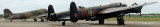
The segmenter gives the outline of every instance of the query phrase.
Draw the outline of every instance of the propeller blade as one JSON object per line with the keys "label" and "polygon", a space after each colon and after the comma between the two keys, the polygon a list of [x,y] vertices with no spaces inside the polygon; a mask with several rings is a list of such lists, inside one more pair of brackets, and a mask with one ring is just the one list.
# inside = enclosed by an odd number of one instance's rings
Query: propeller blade
{"label": "propeller blade", "polygon": [[141,11],[140,13],[141,18],[142,16]]}
{"label": "propeller blade", "polygon": [[130,12],[129,14],[129,19],[130,17]]}

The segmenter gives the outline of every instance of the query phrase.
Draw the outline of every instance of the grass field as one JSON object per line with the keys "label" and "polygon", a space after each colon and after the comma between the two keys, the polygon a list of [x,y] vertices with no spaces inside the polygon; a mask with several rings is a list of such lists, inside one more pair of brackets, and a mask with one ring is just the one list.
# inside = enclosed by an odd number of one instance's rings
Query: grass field
{"label": "grass field", "polygon": [[[144,17],[136,16],[131,16],[129,19],[129,16],[125,16],[124,19],[126,21],[160,21],[160,16],[142,16]],[[116,18],[108,18],[110,19],[106,19],[104,20],[116,21],[118,19]],[[4,16],[0,15],[0,19],[4,18],[2,17]],[[32,19],[34,18],[30,18],[28,19]],[[41,18],[36,18],[39,19]]]}
{"label": "grass field", "polygon": [[[160,21],[160,18],[124,18],[125,21]],[[104,20],[116,21],[118,19],[116,18],[108,18],[110,19],[106,19]]]}

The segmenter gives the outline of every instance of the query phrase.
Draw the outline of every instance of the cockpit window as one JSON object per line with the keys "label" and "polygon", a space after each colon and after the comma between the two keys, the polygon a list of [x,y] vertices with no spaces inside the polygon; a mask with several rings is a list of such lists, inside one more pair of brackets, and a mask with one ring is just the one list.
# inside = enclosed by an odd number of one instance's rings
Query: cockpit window
{"label": "cockpit window", "polygon": [[116,3],[109,4],[115,6],[123,4],[119,2],[117,3]]}

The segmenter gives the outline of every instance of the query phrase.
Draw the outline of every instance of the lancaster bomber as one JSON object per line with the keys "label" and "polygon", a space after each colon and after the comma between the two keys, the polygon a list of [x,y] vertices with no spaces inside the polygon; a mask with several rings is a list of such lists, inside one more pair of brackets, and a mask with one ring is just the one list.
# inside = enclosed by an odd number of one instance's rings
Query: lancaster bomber
{"label": "lancaster bomber", "polygon": [[127,6],[126,4],[120,3],[114,3],[107,5],[96,6],[87,8],[79,6],[79,7],[78,9],[75,3],[76,2],[71,2],[70,7],[70,11],[67,11],[59,13],[55,13],[53,6],[51,5],[48,6],[48,15],[47,19],[50,21],[63,21],[62,24],[63,25],[65,25],[65,21],[70,21],[74,23],[75,23],[79,20],[83,20],[90,21],[88,20],[94,21],[99,20],[99,24],[104,24],[104,19],[112,18],[113,17],[117,17],[117,24],[120,25],[125,25],[123,17],[125,14],[132,13],[141,13],[141,10],[143,6],[155,3],[158,3],[156,2],[147,3],[141,4],[137,4],[135,3],[131,6]]}
{"label": "lancaster bomber", "polygon": [[44,17],[48,17],[46,19],[50,21],[63,21],[62,24],[63,25],[65,25],[65,21],[70,21],[74,23],[75,23],[79,20],[82,20],[91,21],[89,20],[94,21],[99,20],[99,24],[104,24],[104,19],[112,18],[113,17],[117,17],[117,24],[120,25],[125,25],[123,17],[125,14],[132,13],[141,13],[141,10],[143,6],[155,3],[158,3],[156,2],[147,3],[141,4],[137,4],[135,3],[131,6],[127,6],[126,4],[120,3],[114,3],[107,5],[103,5],[91,7],[88,8],[80,6],[79,5],[78,9],[75,3],[76,2],[71,2],[70,7],[70,11],[61,12],[59,13],[55,13],[53,6],[51,5],[48,6],[48,10],[44,9],[41,9],[27,12],[21,13],[17,13],[13,14],[9,9],[4,9],[4,17],[6,20],[10,20],[11,21],[15,19],[23,19],[34,18],[34,21],[37,21],[36,17],[37,18],[41,18],[41,21],[44,22]]}
{"label": "lancaster bomber", "polygon": [[36,17],[37,18],[41,18],[41,22],[45,22],[44,21],[45,18],[43,17],[47,17],[47,10],[45,9],[40,9],[27,12],[21,13],[16,13],[14,14],[7,8],[8,9],[4,9],[4,17],[6,20],[10,20],[12,23],[12,19],[13,20],[17,19],[15,20],[20,19],[21,19],[25,21],[27,21],[24,19],[33,18],[34,18],[34,21],[37,21]]}

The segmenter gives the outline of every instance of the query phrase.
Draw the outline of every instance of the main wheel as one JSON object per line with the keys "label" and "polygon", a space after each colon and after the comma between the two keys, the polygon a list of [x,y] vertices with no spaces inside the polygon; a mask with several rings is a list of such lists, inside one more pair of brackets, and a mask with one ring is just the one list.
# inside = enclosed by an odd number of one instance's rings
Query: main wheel
{"label": "main wheel", "polygon": [[66,25],[65,24],[65,22],[62,22],[62,26]]}
{"label": "main wheel", "polygon": [[117,17],[117,23],[119,26],[120,22],[120,18]]}
{"label": "main wheel", "polygon": [[104,24],[104,19],[99,19],[99,24]]}
{"label": "main wheel", "polygon": [[117,21],[118,25],[126,25],[124,23],[124,19],[122,18],[117,18]]}
{"label": "main wheel", "polygon": [[35,17],[34,19],[35,23],[37,20]]}
{"label": "main wheel", "polygon": [[13,19],[11,19],[10,21],[11,23]]}
{"label": "main wheel", "polygon": [[126,25],[124,23],[124,19],[122,17],[121,22],[120,26],[121,25]]}
{"label": "main wheel", "polygon": [[44,19],[42,17],[41,22],[44,22]]}

